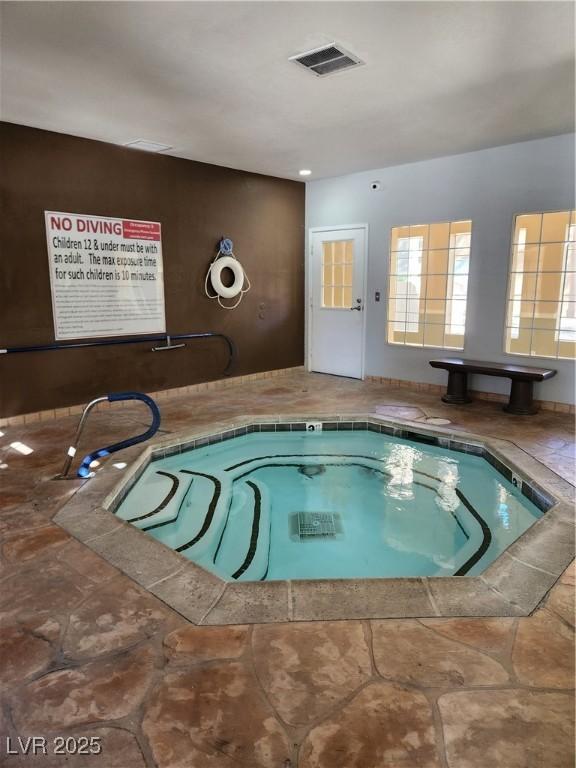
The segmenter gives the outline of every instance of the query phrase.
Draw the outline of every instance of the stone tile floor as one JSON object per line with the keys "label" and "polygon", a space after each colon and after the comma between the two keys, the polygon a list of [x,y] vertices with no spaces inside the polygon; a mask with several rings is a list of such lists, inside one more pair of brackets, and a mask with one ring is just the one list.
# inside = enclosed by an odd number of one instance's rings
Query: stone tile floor
{"label": "stone tile floor", "polygon": [[[77,423],[77,416],[4,429],[0,449],[0,569],[0,765],[39,768],[228,768],[573,768],[575,564],[566,571],[534,615],[528,618],[391,620],[195,627],[51,522],[60,505],[76,491],[79,481],[54,481]],[[459,428],[510,440],[573,483],[575,446],[571,416],[544,412],[534,417],[508,417],[493,403],[477,403],[463,407],[446,406],[434,395],[330,377],[295,373],[279,378],[163,401],[163,430],[180,431],[240,414],[379,412],[419,421],[427,417],[448,418]],[[95,413],[83,444],[91,448],[137,431],[146,415],[135,406]],[[103,749],[101,755],[54,756],[54,736],[98,736]],[[12,751],[18,750],[18,739],[36,735],[47,738],[49,755],[6,755],[7,737]],[[18,439],[35,450],[26,457],[6,447]],[[142,448],[136,447],[114,457],[129,462]]]}

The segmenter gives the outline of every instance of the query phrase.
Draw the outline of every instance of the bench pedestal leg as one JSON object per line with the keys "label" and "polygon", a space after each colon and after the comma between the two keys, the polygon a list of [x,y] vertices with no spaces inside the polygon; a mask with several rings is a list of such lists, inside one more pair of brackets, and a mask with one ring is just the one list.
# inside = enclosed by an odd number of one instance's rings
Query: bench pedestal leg
{"label": "bench pedestal leg", "polygon": [[512,379],[508,404],[502,409],[508,413],[518,415],[532,415],[538,412],[538,408],[535,405],[533,399],[533,381],[517,380]]}
{"label": "bench pedestal leg", "polygon": [[451,404],[463,404],[470,403],[472,399],[468,396],[467,387],[467,373],[463,371],[449,371],[448,376],[447,393],[441,397],[442,401]]}

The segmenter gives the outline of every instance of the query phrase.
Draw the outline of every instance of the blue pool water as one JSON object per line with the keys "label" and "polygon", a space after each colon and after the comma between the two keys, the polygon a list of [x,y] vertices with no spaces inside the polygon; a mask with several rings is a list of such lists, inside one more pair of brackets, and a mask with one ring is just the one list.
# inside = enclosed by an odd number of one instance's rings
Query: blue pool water
{"label": "blue pool water", "polygon": [[361,430],[309,434],[305,432],[270,432],[249,434],[152,462],[117,510],[117,515],[226,580],[256,580],[477,575],[533,523],[542,513],[483,458]]}

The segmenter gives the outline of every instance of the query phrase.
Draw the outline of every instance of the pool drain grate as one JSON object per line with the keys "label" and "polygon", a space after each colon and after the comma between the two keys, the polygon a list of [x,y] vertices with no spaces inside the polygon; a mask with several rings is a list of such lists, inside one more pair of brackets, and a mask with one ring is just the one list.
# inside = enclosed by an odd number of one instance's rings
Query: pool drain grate
{"label": "pool drain grate", "polygon": [[330,538],[335,537],[337,533],[341,531],[340,517],[337,513],[323,512],[297,512],[298,532],[299,539],[305,539],[311,537],[317,537]]}
{"label": "pool drain grate", "polygon": [[322,474],[326,471],[326,467],[322,464],[308,464],[299,466],[298,471],[301,474],[309,478],[313,478],[314,477]]}

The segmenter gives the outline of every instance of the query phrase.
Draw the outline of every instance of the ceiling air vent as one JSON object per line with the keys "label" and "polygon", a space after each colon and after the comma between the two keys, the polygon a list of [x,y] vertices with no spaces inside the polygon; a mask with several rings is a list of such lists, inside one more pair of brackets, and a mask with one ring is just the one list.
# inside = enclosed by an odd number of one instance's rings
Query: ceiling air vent
{"label": "ceiling air vent", "polygon": [[360,59],[347,51],[339,45],[334,43],[327,45],[290,57],[289,61],[293,61],[318,76],[325,76],[346,69],[358,66],[364,64]]}
{"label": "ceiling air vent", "polygon": [[124,144],[125,147],[144,151],[160,153],[173,148],[168,145],[148,140],[139,139]]}

